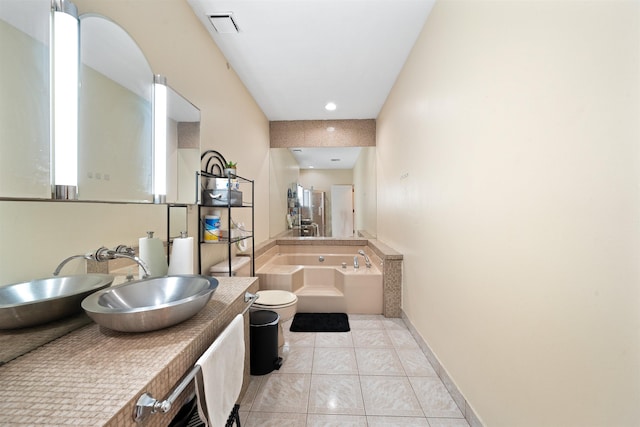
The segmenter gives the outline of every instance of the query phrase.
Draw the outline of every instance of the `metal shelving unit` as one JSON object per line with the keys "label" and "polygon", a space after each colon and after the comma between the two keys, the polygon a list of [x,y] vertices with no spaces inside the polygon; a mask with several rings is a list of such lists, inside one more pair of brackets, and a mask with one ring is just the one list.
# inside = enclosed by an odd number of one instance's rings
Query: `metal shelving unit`
{"label": "metal shelving unit", "polygon": [[[227,180],[227,197],[224,199],[224,191],[222,191],[223,196],[217,199],[210,197],[206,201],[201,199],[198,204],[199,230],[198,261],[200,274],[202,274],[202,252],[201,245],[218,245],[223,244],[227,246],[228,275],[232,276],[233,245],[244,240],[250,240],[251,248],[250,262],[251,264],[251,276],[255,275],[255,249],[254,233],[255,225],[254,202],[254,181],[237,175],[225,177],[221,176],[204,176],[207,178],[218,180]],[[205,232],[204,216],[207,211],[223,210],[226,211],[226,236],[223,235],[219,236],[218,240],[205,242],[203,237]],[[251,229],[246,231],[246,235],[232,237],[233,214],[234,210],[241,210],[244,209],[251,209]],[[242,192],[243,200],[238,201],[234,201],[230,190],[236,181],[241,189],[246,188],[250,188],[250,202],[244,200],[245,193]],[[213,189],[202,191],[215,191]]]}

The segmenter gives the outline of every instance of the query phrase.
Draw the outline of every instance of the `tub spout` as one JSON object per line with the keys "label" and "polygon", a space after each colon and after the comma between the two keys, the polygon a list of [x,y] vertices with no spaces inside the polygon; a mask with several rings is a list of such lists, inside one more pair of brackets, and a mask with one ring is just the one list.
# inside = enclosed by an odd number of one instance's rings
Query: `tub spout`
{"label": "tub spout", "polygon": [[371,268],[372,265],[370,260],[369,258],[363,250],[359,250],[358,253],[359,254],[363,256],[365,260],[365,263],[367,268]]}
{"label": "tub spout", "polygon": [[358,269],[359,267],[358,256],[356,256],[358,255],[354,256],[354,269]]}

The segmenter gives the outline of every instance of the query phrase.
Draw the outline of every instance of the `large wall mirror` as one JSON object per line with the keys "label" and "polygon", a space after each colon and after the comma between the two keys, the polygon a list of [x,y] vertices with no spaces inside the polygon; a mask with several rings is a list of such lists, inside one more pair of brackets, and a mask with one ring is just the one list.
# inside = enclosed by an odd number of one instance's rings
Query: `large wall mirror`
{"label": "large wall mirror", "polygon": [[[137,203],[153,203],[153,72],[142,51],[125,30],[108,18],[94,14],[80,16],[80,40],[78,138],[78,177],[77,196],[79,200]],[[51,141],[50,56],[51,0],[0,0],[0,54],[5,60],[0,68],[0,198],[23,199],[51,199]],[[168,139],[167,168],[167,203],[195,203],[195,174],[199,169],[199,111],[173,90],[169,90],[167,111],[169,116],[167,133]]]}
{"label": "large wall mirror", "polygon": [[[315,147],[301,150],[312,151],[313,158],[327,157],[329,162],[333,158],[347,158],[354,155],[352,161],[353,165],[347,168],[308,168],[309,164],[301,164],[301,156],[294,152],[295,148],[270,148],[270,236],[275,237],[289,231],[291,235],[307,237],[333,237],[343,224],[334,224],[338,216],[332,214],[333,202],[332,189],[337,195],[340,189],[331,187],[352,186],[353,226],[357,234],[364,233],[370,237],[375,237],[377,232],[376,171],[376,147],[357,147],[357,154],[354,154],[354,147],[333,147],[327,148]],[[292,212],[300,217],[289,218]]]}
{"label": "large wall mirror", "polygon": [[197,185],[197,174],[200,170],[200,110],[169,86],[167,90],[167,154],[167,202],[178,204],[196,204],[198,190]]}
{"label": "large wall mirror", "polygon": [[19,198],[49,198],[51,194],[50,173],[50,90],[49,57],[51,0],[1,0],[0,5],[0,55],[2,62],[0,69],[0,197]]}
{"label": "large wall mirror", "polygon": [[80,80],[78,134],[78,199],[85,200],[144,202],[152,202],[153,140],[153,72],[144,55],[132,38],[117,24],[102,16],[88,14],[80,16]]}

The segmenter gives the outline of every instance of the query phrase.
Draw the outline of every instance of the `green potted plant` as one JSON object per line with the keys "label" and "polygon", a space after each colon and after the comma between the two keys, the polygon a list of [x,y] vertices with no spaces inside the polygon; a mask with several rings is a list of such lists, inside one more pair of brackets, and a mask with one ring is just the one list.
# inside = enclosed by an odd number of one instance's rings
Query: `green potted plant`
{"label": "green potted plant", "polygon": [[225,167],[224,171],[224,175],[228,177],[232,178],[236,176],[236,170],[237,162],[227,161],[224,166]]}

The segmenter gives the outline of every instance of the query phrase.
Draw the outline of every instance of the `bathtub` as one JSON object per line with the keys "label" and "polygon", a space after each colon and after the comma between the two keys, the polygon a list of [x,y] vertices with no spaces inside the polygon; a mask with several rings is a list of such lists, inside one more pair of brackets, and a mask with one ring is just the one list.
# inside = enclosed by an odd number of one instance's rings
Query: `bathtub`
{"label": "bathtub", "polygon": [[[379,260],[364,248],[350,247],[350,254],[322,253],[277,253],[270,256],[257,270],[260,290],[276,289],[294,292],[298,296],[297,312],[341,312],[353,314],[383,314],[383,280],[382,271],[378,268]],[[359,249],[363,249],[371,259],[372,266],[367,268],[363,257],[358,255],[359,268],[354,268],[354,257]]]}

